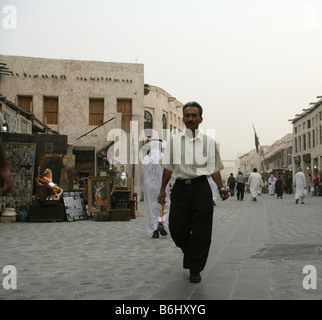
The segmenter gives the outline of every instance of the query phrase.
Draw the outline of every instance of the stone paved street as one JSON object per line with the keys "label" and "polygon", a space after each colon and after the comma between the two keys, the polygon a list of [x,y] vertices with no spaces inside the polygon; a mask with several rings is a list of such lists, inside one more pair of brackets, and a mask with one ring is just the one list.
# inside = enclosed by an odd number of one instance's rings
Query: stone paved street
{"label": "stone paved street", "polygon": [[[141,300],[246,300],[250,299],[273,300],[322,300],[322,197],[314,198],[308,197],[304,205],[295,203],[293,195],[284,195],[284,199],[278,199],[274,196],[262,195],[256,203],[251,201],[248,193],[242,203],[232,196],[225,202],[219,201],[214,208],[214,221],[212,245],[206,268],[202,273],[202,282],[198,284],[189,283],[187,270],[182,269],[182,255],[169,236],[153,239],[145,233],[145,218],[141,216],[126,222],[99,222],[91,220],[72,222],[42,223],[0,223],[0,271],[7,265],[15,265],[17,272],[17,289],[5,290],[1,284],[7,274],[0,272],[0,300]],[[317,289],[304,289],[302,281],[308,274],[303,273],[303,268],[308,265],[315,266],[317,273]],[[144,203],[140,201],[138,212],[144,212]]]}

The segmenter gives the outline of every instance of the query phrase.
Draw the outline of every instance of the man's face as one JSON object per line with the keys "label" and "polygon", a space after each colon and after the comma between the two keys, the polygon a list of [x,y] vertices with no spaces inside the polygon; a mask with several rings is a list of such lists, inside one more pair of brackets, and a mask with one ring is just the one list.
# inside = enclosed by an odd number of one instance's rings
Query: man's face
{"label": "man's face", "polygon": [[184,112],[183,119],[183,121],[187,129],[194,130],[198,129],[200,123],[202,123],[203,119],[204,118],[200,117],[198,108],[196,107],[190,106],[192,107],[187,107]]}

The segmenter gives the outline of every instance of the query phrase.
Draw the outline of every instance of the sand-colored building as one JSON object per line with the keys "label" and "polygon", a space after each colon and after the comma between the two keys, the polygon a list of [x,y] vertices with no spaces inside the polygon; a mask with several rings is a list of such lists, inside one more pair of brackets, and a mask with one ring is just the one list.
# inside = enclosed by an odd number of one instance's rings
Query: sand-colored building
{"label": "sand-colored building", "polygon": [[[87,176],[100,175],[104,152],[117,159],[118,150],[114,148],[118,131],[126,133],[125,167],[129,177],[133,178],[135,192],[140,192],[140,168],[138,158],[139,149],[150,139],[149,134],[145,134],[144,129],[152,129],[159,134],[160,139],[166,139],[170,137],[164,137],[162,129],[173,130],[181,130],[184,126],[181,120],[182,116],[182,104],[161,88],[144,84],[144,65],[135,63],[124,63],[51,59],[16,56],[0,55],[0,62],[7,67],[9,73],[0,77],[0,92],[6,99],[22,109],[27,113],[32,114],[52,130],[68,137],[68,152],[76,155],[75,172],[81,176]],[[9,126],[9,132],[14,128]]]}
{"label": "sand-colored building", "polygon": [[293,126],[293,162],[294,174],[300,166],[303,170],[306,175],[313,174],[314,169],[317,169],[321,179],[322,171],[322,96],[318,96],[318,101],[310,104],[311,107],[302,110],[302,113],[295,115],[295,118],[291,119]]}

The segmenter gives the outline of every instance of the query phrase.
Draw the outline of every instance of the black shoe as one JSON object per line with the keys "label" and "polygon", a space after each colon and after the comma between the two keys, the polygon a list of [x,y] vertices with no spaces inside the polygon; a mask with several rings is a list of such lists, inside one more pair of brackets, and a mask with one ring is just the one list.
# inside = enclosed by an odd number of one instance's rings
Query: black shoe
{"label": "black shoe", "polygon": [[167,232],[164,227],[162,223],[159,223],[158,230],[162,236],[167,236]]}
{"label": "black shoe", "polygon": [[159,234],[158,230],[155,230],[152,236],[152,238],[159,238]]}
{"label": "black shoe", "polygon": [[298,204],[299,200],[300,199],[296,199],[296,202],[294,203]]}
{"label": "black shoe", "polygon": [[200,273],[197,273],[190,271],[190,282],[193,283],[198,283],[202,280],[201,279]]}

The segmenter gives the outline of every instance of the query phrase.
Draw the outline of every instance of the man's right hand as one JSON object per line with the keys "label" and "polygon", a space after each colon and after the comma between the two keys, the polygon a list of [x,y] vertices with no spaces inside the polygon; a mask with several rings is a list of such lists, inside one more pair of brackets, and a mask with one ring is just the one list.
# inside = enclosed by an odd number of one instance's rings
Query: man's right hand
{"label": "man's right hand", "polygon": [[160,204],[164,204],[166,203],[165,198],[166,200],[166,192],[163,190],[161,190],[159,195],[157,199],[158,199],[158,203]]}

